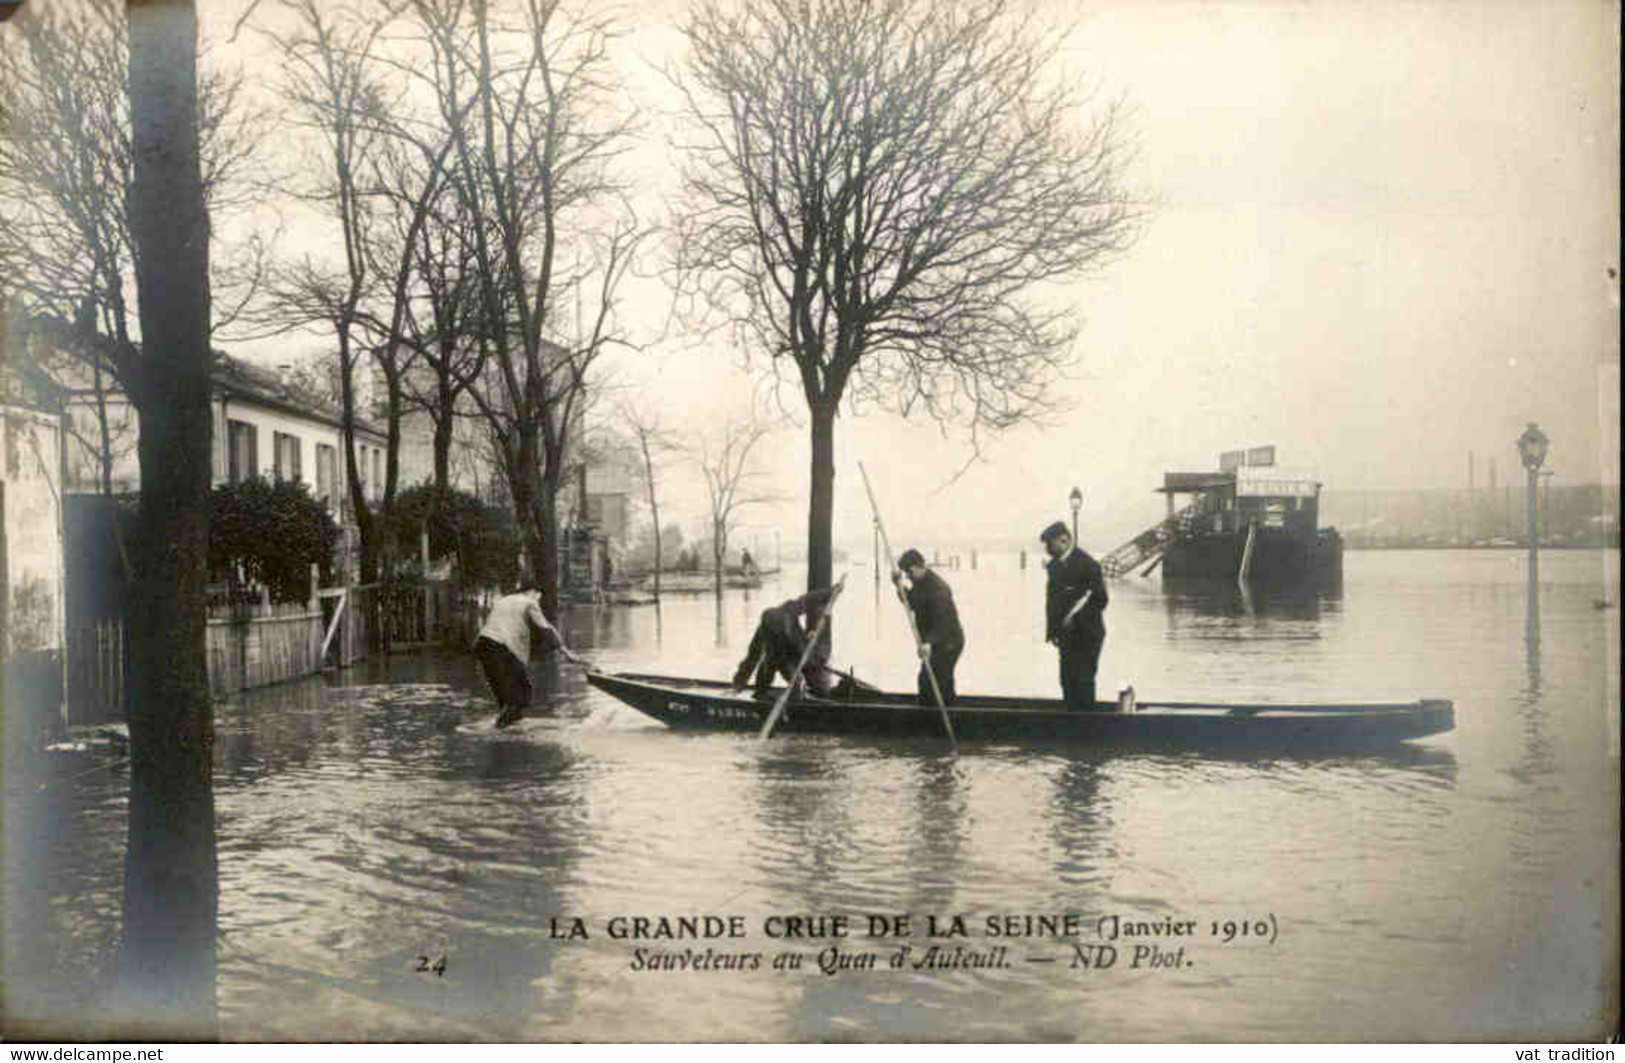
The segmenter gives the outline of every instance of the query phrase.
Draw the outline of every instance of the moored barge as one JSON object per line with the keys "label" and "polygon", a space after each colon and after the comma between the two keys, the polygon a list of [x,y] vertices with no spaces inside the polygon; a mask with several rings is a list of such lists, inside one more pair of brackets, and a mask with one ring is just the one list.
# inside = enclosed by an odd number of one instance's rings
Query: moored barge
{"label": "moored barge", "polygon": [[1160,492],[1167,497],[1168,517],[1101,559],[1107,576],[1124,576],[1138,570],[1145,576],[1160,567],[1164,580],[1227,579],[1260,585],[1295,587],[1334,584],[1341,579],[1343,543],[1337,529],[1318,527],[1321,483],[1313,474],[1279,467],[1273,445],[1222,453],[1217,472],[1166,472]]}

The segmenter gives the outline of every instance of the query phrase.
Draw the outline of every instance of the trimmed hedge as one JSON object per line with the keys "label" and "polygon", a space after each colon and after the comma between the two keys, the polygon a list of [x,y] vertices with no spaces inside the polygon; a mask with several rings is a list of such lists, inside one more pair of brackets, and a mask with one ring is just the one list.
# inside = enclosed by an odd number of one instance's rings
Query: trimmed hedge
{"label": "trimmed hedge", "polygon": [[394,502],[393,520],[398,558],[418,557],[422,530],[428,528],[430,553],[433,561],[453,555],[461,580],[470,587],[510,587],[519,579],[520,531],[508,510],[482,502],[473,495],[454,489],[439,490],[430,483],[400,491]]}
{"label": "trimmed hedge", "polygon": [[332,578],[332,553],[341,531],[321,504],[311,496],[305,483],[257,477],[217,487],[212,491],[209,556],[211,570],[238,584],[264,584],[274,602],[304,602],[309,596],[309,566],[318,565],[324,584]]}

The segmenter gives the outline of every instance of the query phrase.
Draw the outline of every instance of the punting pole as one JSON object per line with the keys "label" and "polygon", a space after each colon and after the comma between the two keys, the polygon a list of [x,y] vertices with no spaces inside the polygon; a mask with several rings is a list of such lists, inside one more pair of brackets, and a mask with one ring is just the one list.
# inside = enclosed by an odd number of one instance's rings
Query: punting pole
{"label": "punting pole", "polygon": [[833,587],[830,599],[826,603],[815,628],[805,646],[801,656],[784,692],[779,696],[759,733],[760,740],[768,738],[797,686],[802,683],[802,671],[823,633],[834,605],[844,588],[845,575]]}
{"label": "punting pole", "polygon": [[[894,574],[897,570],[896,565],[883,524],[877,502],[864,466],[860,460],[859,466],[874,516],[875,526],[879,534],[889,568]],[[921,662],[927,674],[951,746],[957,751],[957,746],[950,718],[947,713],[938,683],[928,657],[922,657]],[[900,586],[894,581],[894,588],[909,624],[917,650],[922,645],[915,617]]]}

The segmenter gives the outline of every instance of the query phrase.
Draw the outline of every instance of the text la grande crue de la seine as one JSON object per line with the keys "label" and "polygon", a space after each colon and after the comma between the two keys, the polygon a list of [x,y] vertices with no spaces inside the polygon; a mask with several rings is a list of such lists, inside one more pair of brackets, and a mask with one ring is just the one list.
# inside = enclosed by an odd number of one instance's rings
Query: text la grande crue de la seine
{"label": "text la grande crue de la seine", "polygon": [[1273,942],[1278,930],[1273,913],[1215,918],[1157,916],[1153,918],[1114,913],[1095,916],[1076,913],[1036,914],[1027,913],[963,914],[834,913],[809,915],[772,914],[755,920],[744,915],[616,915],[600,918],[553,914],[549,919],[549,938],[564,941],[583,941],[601,935],[617,941],[694,941],[744,939],[757,932],[771,940],[796,941],[925,937],[937,939],[976,937],[1003,939],[1057,939],[1093,937],[1108,941],[1124,938],[1186,938],[1202,936],[1229,942],[1251,937]]}

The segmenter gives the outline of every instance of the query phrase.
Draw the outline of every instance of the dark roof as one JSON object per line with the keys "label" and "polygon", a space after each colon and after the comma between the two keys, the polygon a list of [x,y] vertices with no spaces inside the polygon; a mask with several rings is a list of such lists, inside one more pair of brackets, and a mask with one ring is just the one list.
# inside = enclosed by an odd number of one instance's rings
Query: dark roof
{"label": "dark roof", "polygon": [[[254,365],[215,349],[212,379],[216,389],[292,414],[319,421],[335,427],[342,427],[342,409],[323,397],[285,381],[277,372]],[[356,416],[357,429],[382,436],[384,432],[364,417]]]}
{"label": "dark roof", "polygon": [[1158,493],[1189,492],[1234,484],[1236,479],[1234,473],[1194,472],[1166,472],[1164,486],[1157,489]]}

